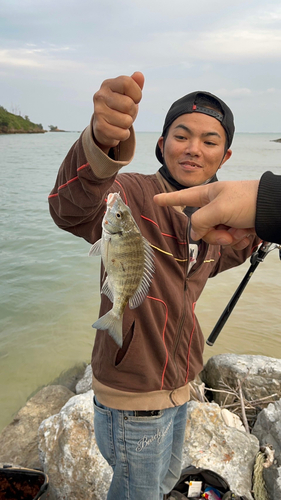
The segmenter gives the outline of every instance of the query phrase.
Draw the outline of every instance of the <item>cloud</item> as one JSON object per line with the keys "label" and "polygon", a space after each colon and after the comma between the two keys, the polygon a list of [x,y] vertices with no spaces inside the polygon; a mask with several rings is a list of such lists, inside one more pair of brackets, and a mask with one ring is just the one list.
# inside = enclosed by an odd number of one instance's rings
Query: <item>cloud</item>
{"label": "cloud", "polygon": [[31,69],[40,69],[43,71],[62,71],[76,69],[82,64],[67,55],[74,50],[67,46],[61,47],[49,45],[45,47],[39,47],[35,44],[28,43],[23,47],[18,48],[4,49],[0,50],[0,65],[6,67],[17,67],[19,68],[23,67]]}
{"label": "cloud", "polygon": [[27,51],[13,50],[0,50],[0,64],[3,66],[29,67],[39,67],[43,65],[41,64],[33,58],[28,56],[28,55]]}
{"label": "cloud", "polygon": [[[212,0],[199,0],[192,2],[177,0],[164,4],[162,0],[104,0],[100,2],[96,0],[47,0],[40,2],[33,0],[4,0],[0,18],[0,60],[2,105],[8,106],[10,102],[17,102],[28,115],[39,114],[39,121],[47,120],[50,112],[54,113],[61,128],[74,128],[77,122],[84,126],[85,116],[92,111],[92,95],[100,86],[103,80],[123,74],[132,74],[134,70],[143,71],[146,79],[140,116],[138,120],[141,131],[148,127],[159,130],[168,106],[181,95],[196,89],[208,90],[225,98],[226,102],[237,109],[242,119],[251,105],[253,110],[247,114],[247,120],[256,126],[258,112],[263,105],[268,107],[268,101],[274,101],[271,114],[275,116],[278,128],[280,112],[276,109],[280,98],[281,79],[281,9],[280,0],[257,0],[249,2],[242,0]],[[42,95],[44,95],[44,112],[42,106]]]}
{"label": "cloud", "polygon": [[280,96],[281,90],[273,88],[265,88],[262,90],[257,90],[246,88],[234,88],[232,89],[220,88],[216,90],[216,94],[220,96],[221,98],[225,99],[238,100],[242,100],[247,99],[247,102],[256,101],[260,98],[262,102],[266,102],[268,95],[271,97],[276,95],[276,100],[280,102]]}
{"label": "cloud", "polygon": [[223,89],[218,89],[216,93],[223,98],[230,98],[228,97],[237,98],[242,98],[250,96],[250,95],[254,93],[248,88],[243,88],[229,89],[221,88]]}
{"label": "cloud", "polygon": [[273,59],[281,56],[281,33],[279,32],[275,33],[267,30],[245,30],[239,30],[221,31],[204,35],[198,45],[201,56],[214,58],[212,60],[230,60],[239,58],[241,60],[257,59],[261,60],[265,58]]}
{"label": "cloud", "polygon": [[272,33],[266,30],[253,31],[247,30],[219,30],[211,32],[204,32],[198,33],[195,40],[188,31],[167,32],[158,37],[157,34],[150,35],[147,40],[141,42],[135,49],[143,60],[145,64],[160,66],[168,66],[177,62],[188,67],[195,63],[201,62],[205,64],[217,62],[229,63],[235,61],[239,61],[241,63],[251,61],[273,60],[281,57],[281,33]]}

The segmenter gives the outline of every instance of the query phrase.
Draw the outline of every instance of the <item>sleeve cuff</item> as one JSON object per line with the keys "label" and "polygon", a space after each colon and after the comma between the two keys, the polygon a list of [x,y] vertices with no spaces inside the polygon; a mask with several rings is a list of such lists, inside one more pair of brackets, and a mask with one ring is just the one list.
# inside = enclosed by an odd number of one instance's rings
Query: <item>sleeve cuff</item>
{"label": "sleeve cuff", "polygon": [[121,168],[129,164],[133,158],[135,150],[135,135],[133,127],[130,130],[130,136],[128,140],[119,143],[119,144],[116,148],[112,148],[114,153],[114,159],[105,154],[96,144],[93,136],[92,119],[90,125],[84,130],[82,137],[82,142],[86,158],[96,176],[101,179],[109,178],[116,174]]}
{"label": "sleeve cuff", "polygon": [[272,242],[270,241],[278,242],[280,238],[281,204],[281,198],[280,194],[281,188],[281,176],[275,175],[271,172],[268,171],[263,174],[260,180],[258,192],[255,226],[256,231],[259,237],[265,241]]}

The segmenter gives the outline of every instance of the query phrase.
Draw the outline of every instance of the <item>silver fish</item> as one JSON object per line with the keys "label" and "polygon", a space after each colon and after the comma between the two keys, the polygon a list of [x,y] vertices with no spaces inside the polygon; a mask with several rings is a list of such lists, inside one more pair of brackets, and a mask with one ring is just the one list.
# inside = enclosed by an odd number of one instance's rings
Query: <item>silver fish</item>
{"label": "silver fish", "polygon": [[123,343],[122,332],[122,324],[124,311],[128,302],[131,309],[138,307],[144,300],[147,295],[152,280],[154,269],[154,253],[148,241],[142,236],[129,208],[122,200],[118,193],[109,193],[107,203],[107,209],[102,222],[102,237],[91,247],[89,255],[101,255],[107,276],[102,288],[101,292],[109,298],[113,304],[112,309],[94,323],[93,328],[107,331],[121,348]]}

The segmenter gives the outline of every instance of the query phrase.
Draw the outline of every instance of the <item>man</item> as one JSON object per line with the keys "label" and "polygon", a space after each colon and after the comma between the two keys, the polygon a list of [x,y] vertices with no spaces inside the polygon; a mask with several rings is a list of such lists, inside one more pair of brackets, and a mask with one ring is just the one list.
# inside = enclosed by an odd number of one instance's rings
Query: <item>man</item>
{"label": "man", "polygon": [[256,232],[261,239],[270,242],[281,243],[281,176],[275,175],[271,172],[265,172],[259,181],[255,180],[247,181],[232,181],[220,182],[168,194],[155,195],[154,201],[161,206],[168,205],[195,205],[199,207],[206,207],[197,211],[191,218],[192,228],[191,233],[194,240],[202,238],[208,243],[222,245],[235,244],[238,237],[241,247],[243,243],[243,235]]}
{"label": "man", "polygon": [[[253,238],[249,238],[247,250],[238,251],[228,247],[219,249],[201,242],[191,241],[189,237],[189,216],[195,210],[189,207],[159,207],[153,201],[154,195],[216,180],[216,173],[231,155],[230,147],[234,131],[233,114],[223,101],[205,92],[194,92],[175,102],[167,113],[162,134],[156,146],[156,155],[162,166],[156,174],[147,175],[117,172],[132,160],[135,144],[135,137],[132,125],[137,115],[144,79],[142,73],[136,72],[131,77],[123,76],[105,81],[94,97],[94,113],[91,123],[71,149],[60,168],[55,186],[49,198],[51,215],[58,226],[93,243],[101,237],[101,223],[105,209],[105,200],[110,192],[120,192],[123,199],[130,208],[143,236],[148,240],[155,253],[155,271],[149,294],[141,305],[135,309],[126,308],[123,320],[123,344],[121,349],[105,331],[97,331],[92,357],[96,439],[101,452],[113,469],[113,476],[107,499],[159,500],[172,489],[180,475],[182,450],[186,420],[186,405],[189,398],[189,384],[201,370],[204,339],[195,314],[195,306],[208,278],[226,269],[240,264],[251,254]],[[102,293],[100,312],[101,317],[112,307],[110,300]],[[105,278],[103,267],[101,277],[102,284]]]}

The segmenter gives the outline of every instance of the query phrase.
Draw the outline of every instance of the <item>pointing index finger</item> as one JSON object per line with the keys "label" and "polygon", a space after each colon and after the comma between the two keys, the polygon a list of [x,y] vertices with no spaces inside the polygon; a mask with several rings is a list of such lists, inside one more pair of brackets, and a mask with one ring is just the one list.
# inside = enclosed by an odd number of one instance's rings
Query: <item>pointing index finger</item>
{"label": "pointing index finger", "polygon": [[160,206],[186,206],[201,207],[207,204],[210,200],[208,194],[208,185],[195,187],[184,189],[177,191],[169,193],[162,193],[154,196],[154,202]]}

